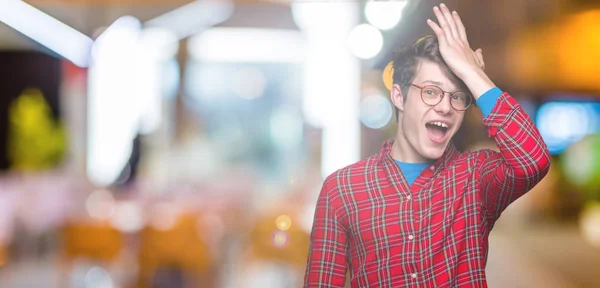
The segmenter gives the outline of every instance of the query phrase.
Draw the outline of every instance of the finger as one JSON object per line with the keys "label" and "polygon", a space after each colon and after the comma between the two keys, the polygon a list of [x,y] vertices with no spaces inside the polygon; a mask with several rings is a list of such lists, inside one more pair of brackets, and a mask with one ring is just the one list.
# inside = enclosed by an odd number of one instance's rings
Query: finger
{"label": "finger", "polygon": [[442,14],[444,18],[448,24],[449,28],[454,39],[458,41],[460,40],[460,36],[459,35],[457,26],[454,20],[454,17],[452,16],[450,11],[444,3],[441,3],[440,6]]}
{"label": "finger", "polygon": [[445,33],[442,28],[438,26],[438,24],[433,21],[429,19],[427,19],[427,23],[433,31],[437,37],[439,43],[447,41],[445,39],[446,37]]}
{"label": "finger", "polygon": [[446,41],[450,42],[454,41],[452,33],[450,28],[447,22],[440,9],[436,6],[434,6],[433,10],[439,24],[439,26],[445,35]]}
{"label": "finger", "polygon": [[481,68],[482,67],[482,63],[480,59],[478,54],[476,52],[472,52],[473,59],[475,60],[477,66]]}
{"label": "finger", "polygon": [[477,66],[482,69],[485,70],[485,63],[483,60],[483,50],[481,50],[481,47],[473,52],[473,57],[475,58],[475,62],[477,62]]}
{"label": "finger", "polygon": [[479,57],[474,50],[473,52],[472,50],[472,56],[475,62],[478,67],[481,67],[481,63],[479,59]]}
{"label": "finger", "polygon": [[452,11],[454,12],[452,14],[454,19],[457,26],[458,32],[460,39],[468,46],[466,47],[470,47],[468,41],[465,27],[459,15],[456,11]]}
{"label": "finger", "polygon": [[477,59],[481,68],[484,69],[485,69],[485,63],[483,59],[482,49],[480,48],[478,49],[477,49],[475,53],[477,57]]}

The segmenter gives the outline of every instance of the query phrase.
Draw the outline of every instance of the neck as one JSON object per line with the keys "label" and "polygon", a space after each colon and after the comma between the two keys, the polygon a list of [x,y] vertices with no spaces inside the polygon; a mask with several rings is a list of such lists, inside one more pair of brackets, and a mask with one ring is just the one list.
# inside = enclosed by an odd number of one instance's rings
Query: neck
{"label": "neck", "polygon": [[410,145],[402,131],[398,131],[396,135],[395,140],[392,146],[391,154],[392,158],[401,162],[410,163],[429,163],[433,161],[422,156]]}

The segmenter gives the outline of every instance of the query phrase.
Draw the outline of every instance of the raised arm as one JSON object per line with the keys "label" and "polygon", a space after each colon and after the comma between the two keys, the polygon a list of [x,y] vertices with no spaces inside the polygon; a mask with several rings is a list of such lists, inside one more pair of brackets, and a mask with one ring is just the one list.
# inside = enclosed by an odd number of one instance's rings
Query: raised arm
{"label": "raised arm", "polygon": [[[497,218],[507,206],[536,185],[548,172],[550,165],[550,154],[537,128],[515,99],[505,92],[500,91],[499,96],[488,109],[482,109],[485,115],[484,124],[488,130],[488,135],[494,139],[500,149],[500,153],[488,150],[480,152],[478,162],[479,183],[489,217]],[[498,90],[483,70],[483,59],[481,50],[472,51],[468,42],[464,26],[457,12],[450,12],[446,6],[442,4],[440,8],[434,7],[433,11],[440,25],[430,20],[426,21],[438,38],[440,45],[440,52],[450,68],[467,86],[476,100],[480,102],[479,97],[490,91]]]}
{"label": "raised arm", "polygon": [[479,179],[481,189],[484,193],[484,199],[489,215],[496,219],[508,205],[530,190],[545,177],[550,167],[550,153],[539,132],[530,118],[523,110],[516,100],[507,93],[503,92],[491,113],[484,120],[484,124],[487,128],[489,137],[493,137],[501,153],[488,151],[479,155]]}

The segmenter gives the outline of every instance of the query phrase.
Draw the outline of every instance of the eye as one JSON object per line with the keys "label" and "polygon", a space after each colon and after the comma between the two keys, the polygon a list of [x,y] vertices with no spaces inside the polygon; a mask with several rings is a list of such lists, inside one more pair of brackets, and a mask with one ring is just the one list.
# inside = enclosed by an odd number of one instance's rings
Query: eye
{"label": "eye", "polygon": [[424,88],[424,93],[426,93],[428,95],[436,95],[438,94],[435,89],[430,88],[426,88],[425,90]]}
{"label": "eye", "polygon": [[454,100],[465,101],[465,95],[457,93],[457,94],[452,95],[452,99]]}

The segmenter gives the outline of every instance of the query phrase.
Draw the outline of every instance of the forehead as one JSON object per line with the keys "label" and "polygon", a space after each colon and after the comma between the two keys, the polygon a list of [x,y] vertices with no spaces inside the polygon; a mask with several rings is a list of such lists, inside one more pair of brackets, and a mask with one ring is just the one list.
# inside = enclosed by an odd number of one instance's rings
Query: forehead
{"label": "forehead", "polygon": [[420,60],[419,64],[416,71],[413,83],[420,85],[428,84],[432,84],[438,86],[447,91],[453,91],[458,88],[456,84],[452,82],[448,76],[443,71],[440,65],[434,62],[427,60]]}

